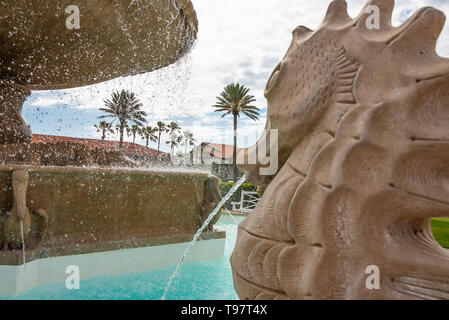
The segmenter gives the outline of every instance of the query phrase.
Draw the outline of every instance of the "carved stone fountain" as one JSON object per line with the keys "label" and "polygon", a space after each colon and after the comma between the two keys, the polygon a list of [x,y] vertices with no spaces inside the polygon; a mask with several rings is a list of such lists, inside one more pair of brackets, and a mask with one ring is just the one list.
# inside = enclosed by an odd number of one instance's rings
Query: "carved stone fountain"
{"label": "carved stone fountain", "polygon": [[5,0],[0,10],[0,94],[1,98],[0,113],[0,144],[26,142],[32,134],[21,114],[22,105],[32,90],[50,90],[85,86],[125,76],[148,72],[164,67],[175,62],[190,49],[197,35],[198,21],[191,0],[170,0],[80,1],[78,6],[80,18],[79,29],[67,27],[66,22],[70,17],[66,10],[73,5],[73,1],[67,0],[50,1],[42,0]]}
{"label": "carved stone fountain", "polygon": [[[190,0],[121,1],[117,0],[79,1],[80,29],[68,29],[66,25],[67,14],[65,9],[74,3],[70,0],[49,1],[45,0],[8,0],[0,9],[0,160],[0,226],[0,268],[24,263],[21,249],[25,241],[27,263],[37,259],[188,242],[220,199],[217,180],[203,173],[187,173],[133,169],[91,168],[82,166],[90,164],[89,152],[81,147],[68,144],[42,148],[30,144],[31,131],[21,115],[22,105],[32,90],[57,89],[89,85],[119,77],[152,71],[175,62],[191,48],[196,37],[198,25],[196,14]],[[211,226],[202,239],[224,239],[224,233],[213,232]],[[113,164],[127,164],[118,154],[107,154],[112,158],[118,158]],[[58,163],[46,162],[42,159],[58,156]],[[73,165],[74,158],[77,166],[56,166],[65,161]],[[1,278],[0,282],[10,281],[10,278]]]}
{"label": "carved stone fountain", "polygon": [[[278,129],[279,170],[274,176],[261,176],[260,165],[242,165],[249,180],[262,186],[264,194],[258,206],[240,226],[236,248],[231,259],[236,290],[242,299],[449,299],[449,252],[435,241],[430,228],[431,217],[449,217],[449,60],[436,55],[435,46],[445,20],[444,14],[434,8],[423,8],[400,27],[392,27],[391,22],[394,0],[371,0],[356,19],[348,17],[345,0],[335,0],[330,5],[325,20],[315,32],[303,26],[294,29],[292,43],[284,58],[274,71],[264,91],[269,104],[267,130],[262,139],[272,146],[268,133],[270,129]],[[379,28],[367,28],[367,20],[373,18],[373,6],[379,10]],[[378,270],[379,286],[371,287],[369,270]],[[243,159],[257,150],[256,146],[238,154]]]}

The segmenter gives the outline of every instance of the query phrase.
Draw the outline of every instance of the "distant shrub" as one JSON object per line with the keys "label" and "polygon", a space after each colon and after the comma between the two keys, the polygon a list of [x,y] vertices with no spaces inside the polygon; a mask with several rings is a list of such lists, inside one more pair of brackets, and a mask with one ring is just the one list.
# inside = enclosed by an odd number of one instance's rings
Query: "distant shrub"
{"label": "distant shrub", "polygon": [[[243,183],[226,203],[226,208],[229,210],[233,209],[232,208],[232,202],[239,202],[241,199],[241,194],[242,190],[247,191],[256,191],[258,187],[254,185],[249,183]],[[221,182],[219,186],[222,197],[224,197],[234,185],[236,183],[232,182]]]}
{"label": "distant shrub", "polygon": [[[232,181],[234,177],[234,165],[230,164],[218,164],[214,162],[213,164],[212,162],[212,169],[211,171],[213,175],[217,176],[220,180],[221,181],[225,182]],[[238,173],[237,178],[238,179],[243,176],[243,172],[239,169]]]}

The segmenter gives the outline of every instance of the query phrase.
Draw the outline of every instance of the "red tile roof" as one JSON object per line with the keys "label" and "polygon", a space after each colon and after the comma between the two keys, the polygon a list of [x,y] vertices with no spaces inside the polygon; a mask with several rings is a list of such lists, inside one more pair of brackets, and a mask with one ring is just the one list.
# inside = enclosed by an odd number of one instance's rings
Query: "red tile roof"
{"label": "red tile roof", "polygon": [[[93,149],[100,148],[111,151],[119,151],[119,141],[115,141],[105,140],[103,145],[101,140],[96,139],[80,138],[61,136],[45,135],[37,134],[33,134],[31,143],[37,144],[44,143],[67,142],[75,143],[83,145]],[[128,142],[123,142],[123,153],[129,156],[154,157],[168,157],[168,154],[160,151],[137,144]]]}
{"label": "red tile roof", "polygon": [[[201,144],[203,147],[207,146],[211,148],[210,155],[220,159],[226,160],[227,159],[232,159],[233,157],[234,147],[233,145],[219,144],[205,142]],[[239,151],[239,148],[237,148],[237,151]]]}

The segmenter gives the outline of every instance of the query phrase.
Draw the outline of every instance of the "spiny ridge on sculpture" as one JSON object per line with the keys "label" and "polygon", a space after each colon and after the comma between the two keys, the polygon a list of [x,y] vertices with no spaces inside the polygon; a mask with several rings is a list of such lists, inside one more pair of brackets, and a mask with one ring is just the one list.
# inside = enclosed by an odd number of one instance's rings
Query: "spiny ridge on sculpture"
{"label": "spiny ridge on sculpture", "polygon": [[[449,108],[449,62],[435,53],[435,45],[445,19],[440,11],[429,7],[420,10],[401,26],[393,27],[390,20],[394,5],[392,0],[371,0],[356,19],[351,19],[347,13],[345,0],[332,1],[322,25],[315,32],[302,26],[295,29],[291,46],[269,80],[265,92],[268,103],[268,125],[263,140],[271,128],[279,131],[278,141],[280,170],[272,177],[264,177],[259,174],[260,165],[242,165],[250,181],[265,185],[265,192],[258,206],[239,227],[237,245],[231,259],[236,290],[242,299],[449,299],[449,253],[434,240],[430,227],[430,218],[449,216],[449,204],[447,200],[449,176]],[[378,290],[368,290],[366,269],[374,265],[380,269],[380,286]],[[368,29],[366,22],[370,15],[366,9],[370,5],[378,6],[380,13],[379,29]],[[239,157],[245,158],[258,148],[252,147],[239,153]]]}

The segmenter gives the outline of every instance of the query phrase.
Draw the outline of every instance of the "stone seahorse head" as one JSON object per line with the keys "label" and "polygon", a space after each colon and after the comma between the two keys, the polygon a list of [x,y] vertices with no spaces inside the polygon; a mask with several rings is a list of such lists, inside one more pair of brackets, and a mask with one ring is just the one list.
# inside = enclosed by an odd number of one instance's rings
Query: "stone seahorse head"
{"label": "stone seahorse head", "polygon": [[[269,140],[269,129],[278,129],[279,169],[273,177],[260,175],[261,165],[242,165],[250,181],[267,187],[257,208],[239,227],[238,241],[231,260],[236,290],[241,298],[324,299],[368,299],[449,298],[449,252],[437,244],[430,229],[430,218],[449,216],[449,71],[449,60],[438,55],[435,50],[436,42],[445,22],[444,14],[433,8],[423,8],[398,28],[391,25],[394,0],[371,0],[356,19],[348,17],[345,0],[336,0],[331,3],[324,21],[316,31],[301,26],[294,30],[292,44],[268,81],[265,93],[269,105],[267,127],[261,142]],[[373,289],[366,283],[371,265],[379,269],[379,287]],[[379,28],[369,28],[375,8],[379,10]],[[257,150],[255,146],[238,154],[242,160]]]}

